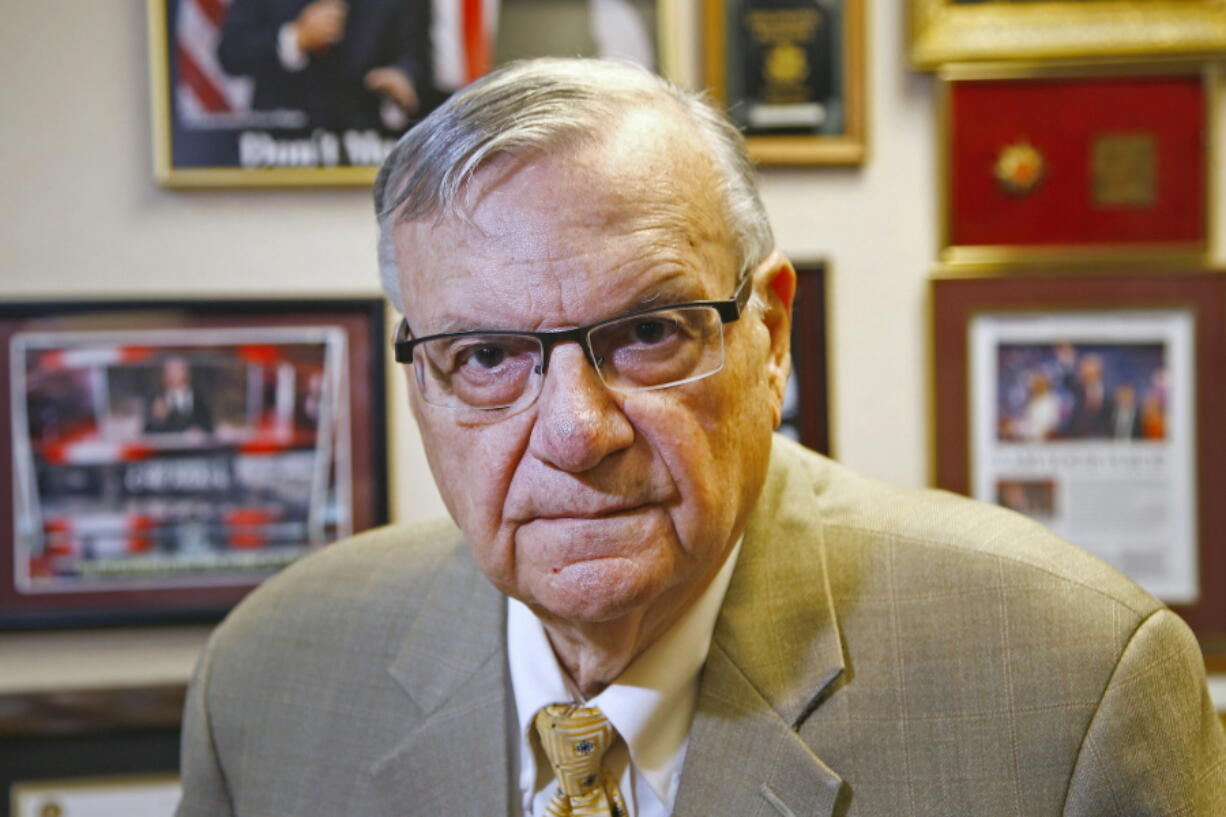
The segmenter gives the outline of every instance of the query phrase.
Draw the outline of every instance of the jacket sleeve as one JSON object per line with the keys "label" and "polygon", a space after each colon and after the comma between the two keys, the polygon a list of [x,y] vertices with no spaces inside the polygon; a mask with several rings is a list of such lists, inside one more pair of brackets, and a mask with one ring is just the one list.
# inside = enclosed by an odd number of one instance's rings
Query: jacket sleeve
{"label": "jacket sleeve", "polygon": [[224,773],[214,742],[207,703],[211,647],[207,647],[198,662],[188,691],[183,722],[180,765],[183,793],[175,817],[232,817],[234,812]]}
{"label": "jacket sleeve", "polygon": [[406,3],[398,9],[395,24],[397,51],[396,65],[410,77],[424,103],[429,104],[423,95],[430,93],[434,82],[432,66],[433,60],[431,38],[432,14],[431,3],[427,1]]}
{"label": "jacket sleeve", "polygon": [[277,39],[280,28],[284,23],[292,21],[294,17],[278,18],[272,3],[267,0],[236,0],[229,7],[222,25],[221,36],[217,50],[218,61],[226,73],[236,76],[253,76],[284,71],[277,55]]}
{"label": "jacket sleeve", "polygon": [[1181,817],[1219,817],[1226,814],[1226,736],[1208,695],[1202,654],[1190,629],[1173,613],[1163,608],[1146,618],[1133,634],[1122,653],[1084,737],[1072,775],[1064,809],[1066,817],[1177,815]]}

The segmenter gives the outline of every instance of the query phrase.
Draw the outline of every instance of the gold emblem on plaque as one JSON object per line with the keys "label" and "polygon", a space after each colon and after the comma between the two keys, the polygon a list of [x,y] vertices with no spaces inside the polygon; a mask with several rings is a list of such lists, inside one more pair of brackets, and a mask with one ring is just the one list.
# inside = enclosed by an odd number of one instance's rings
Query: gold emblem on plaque
{"label": "gold emblem on plaque", "polygon": [[1046,170],[1046,165],[1043,154],[1024,138],[1018,141],[1005,146],[998,155],[993,168],[994,176],[1003,190],[1010,195],[1023,196],[1032,192],[1043,180]]}
{"label": "gold emblem on plaque", "polygon": [[1141,208],[1154,206],[1156,198],[1156,141],[1152,133],[1135,132],[1131,133],[1106,133],[1094,135],[1092,143],[1091,170],[1092,179],[1091,188],[1092,205],[1100,207]]}
{"label": "gold emblem on plaque", "polygon": [[57,803],[53,801],[49,801],[42,806],[39,810],[39,817],[62,817],[63,813],[62,807]]}
{"label": "gold emblem on plaque", "polygon": [[804,49],[791,43],[776,45],[769,50],[765,62],[765,73],[768,81],[776,83],[796,83],[806,78],[809,73],[808,62]]}

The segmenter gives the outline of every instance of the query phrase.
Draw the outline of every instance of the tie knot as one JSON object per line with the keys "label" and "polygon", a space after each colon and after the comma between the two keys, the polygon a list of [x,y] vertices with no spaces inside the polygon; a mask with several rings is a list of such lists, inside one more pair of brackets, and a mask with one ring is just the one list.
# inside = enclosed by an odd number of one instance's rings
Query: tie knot
{"label": "tie knot", "polygon": [[586,795],[602,784],[601,760],[616,736],[616,732],[599,709],[568,704],[554,704],[542,708],[536,715],[535,726],[543,748],[550,762],[561,791],[572,798]]}

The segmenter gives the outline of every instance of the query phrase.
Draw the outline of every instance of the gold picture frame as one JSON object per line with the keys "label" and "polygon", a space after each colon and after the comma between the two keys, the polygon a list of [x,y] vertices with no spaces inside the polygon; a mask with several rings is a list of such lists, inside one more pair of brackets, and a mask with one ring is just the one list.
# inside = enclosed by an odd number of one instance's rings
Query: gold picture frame
{"label": "gold picture frame", "polygon": [[[1149,60],[1081,60],[956,63],[941,66],[938,75],[938,134],[937,143],[939,259],[947,267],[976,272],[1006,269],[1044,269],[1054,264],[1087,267],[1108,264],[1131,266],[1161,265],[1188,268],[1202,266],[1216,239],[1214,229],[1218,204],[1214,185],[1206,181],[1215,177],[1218,158],[1218,98],[1222,80],[1220,68],[1213,62],[1176,58]],[[1188,171],[1203,181],[1203,190],[1196,199],[1198,238],[1184,241],[1134,241],[1111,243],[1071,240],[1045,244],[1006,240],[988,241],[964,240],[957,229],[960,210],[955,196],[960,162],[966,159],[958,154],[954,104],[955,88],[982,83],[1045,83],[1049,81],[1116,82],[1134,80],[1184,77],[1199,82],[1204,129],[1199,161],[1204,173]],[[980,122],[996,122],[999,118],[986,114],[975,118]],[[1029,140],[1035,139],[1037,126],[1027,129]]]}
{"label": "gold picture frame", "polygon": [[910,58],[915,67],[929,70],[945,63],[962,61],[1096,57],[1205,55],[1226,50],[1226,2],[1222,0],[1120,0],[1036,2],[957,2],[953,0],[909,0]]}
{"label": "gold picture frame", "polygon": [[[839,14],[839,27],[831,70],[839,82],[837,98],[842,108],[842,127],[833,133],[762,134],[746,133],[750,156],[757,164],[787,166],[820,165],[859,165],[865,162],[868,152],[866,49],[866,0],[839,0],[833,4]],[[703,68],[705,85],[717,100],[733,108],[743,100],[730,99],[728,75],[730,53],[728,23],[730,4],[724,0],[703,0]]]}
{"label": "gold picture frame", "polygon": [[[249,95],[251,91],[234,91],[227,83],[248,81],[221,73],[215,62],[221,18],[194,10],[176,0],[146,0],[154,180],[170,188],[222,188],[369,187],[374,181],[378,162],[397,134],[367,129],[343,133],[315,126],[310,119],[288,128],[274,118],[292,115],[294,111],[274,111],[264,115],[271,121],[240,121],[251,112],[229,108],[230,94]],[[220,116],[209,110],[197,115],[203,121],[197,125],[185,120],[177,93],[181,73],[186,86],[206,85],[205,95],[224,109]],[[251,153],[292,155],[291,159],[272,158],[244,167],[242,137],[248,132],[261,138],[260,148]],[[358,154],[351,147],[369,155],[369,161],[356,163],[347,157]],[[209,5],[213,15],[224,14],[226,5]],[[227,115],[241,118],[227,123]]]}
{"label": "gold picture frame", "polygon": [[[316,118],[306,105],[260,99],[259,75],[231,76],[220,65],[229,19],[226,2],[193,3],[188,0],[146,0],[154,178],[165,188],[233,188],[369,187],[384,156],[401,134],[419,118],[438,106],[463,79],[441,76],[435,60],[418,90],[421,108],[393,126],[380,108],[378,117],[366,116],[360,124],[335,124],[330,117]],[[599,56],[596,46],[637,62],[657,65],[665,76],[673,77],[679,62],[674,41],[682,9],[676,0],[642,0],[636,3],[644,28],[622,33],[628,40],[601,45],[575,39],[576,5],[566,0],[550,0],[538,21],[523,13],[512,26],[504,9],[497,46],[507,52],[496,56],[496,64],[509,59],[557,54]],[[399,56],[431,54],[434,46],[411,32],[425,31],[433,38],[435,27],[414,19],[397,42]],[[429,0],[405,0],[400,9],[406,16],[431,7]],[[352,94],[326,96],[327,100],[352,100]],[[542,25],[555,37],[540,38]],[[367,18],[368,28],[383,22]],[[641,53],[645,41],[650,57]]]}

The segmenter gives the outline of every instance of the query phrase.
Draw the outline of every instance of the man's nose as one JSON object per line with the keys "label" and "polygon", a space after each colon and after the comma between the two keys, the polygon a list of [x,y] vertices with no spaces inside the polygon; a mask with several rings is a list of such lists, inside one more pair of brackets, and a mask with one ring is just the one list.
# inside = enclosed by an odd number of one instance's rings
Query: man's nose
{"label": "man's nose", "polygon": [[633,426],[578,344],[566,342],[553,350],[536,409],[538,415],[528,444],[534,456],[562,470],[577,474],[594,468],[608,455],[631,445],[634,438]]}

